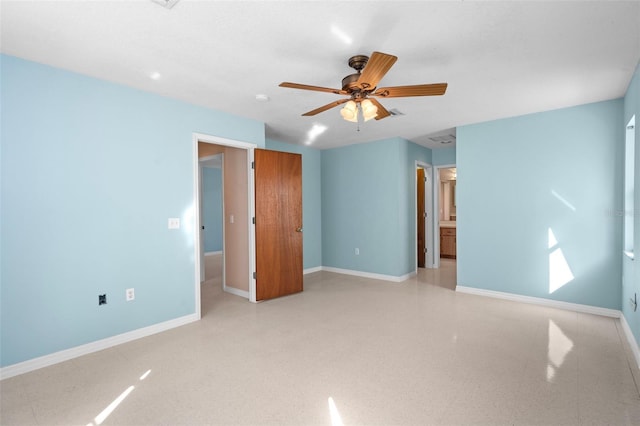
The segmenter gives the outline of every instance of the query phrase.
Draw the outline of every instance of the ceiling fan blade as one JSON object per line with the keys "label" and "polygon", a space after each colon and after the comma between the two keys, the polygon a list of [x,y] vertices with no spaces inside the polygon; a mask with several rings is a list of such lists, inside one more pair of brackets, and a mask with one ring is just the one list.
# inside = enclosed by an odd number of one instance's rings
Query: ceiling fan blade
{"label": "ceiling fan blade", "polygon": [[305,113],[301,115],[304,116],[313,116],[317,114],[325,111],[332,108],[344,103],[348,102],[350,99],[348,98],[346,99],[342,99],[328,104],[308,112]]}
{"label": "ceiling fan blade", "polygon": [[377,114],[375,118],[377,120],[379,120],[387,117],[391,115],[390,113],[377,99],[373,98],[368,98],[377,108]]}
{"label": "ceiling fan blade", "polygon": [[408,86],[398,86],[382,88],[377,89],[374,93],[370,94],[373,96],[378,96],[387,98],[396,97],[428,96],[432,96],[443,95],[446,91],[447,87],[447,83],[439,83],[435,84],[412,85]]}
{"label": "ceiling fan blade", "polygon": [[391,55],[379,52],[373,52],[361,74],[357,81],[359,88],[366,90],[370,90],[376,87],[378,83],[389,70],[397,60],[396,56]]}
{"label": "ceiling fan blade", "polygon": [[302,84],[288,82],[284,82],[279,85],[281,87],[298,89],[316,91],[332,93],[337,94],[344,95],[348,94],[345,90],[329,88],[324,87],[314,86]]}

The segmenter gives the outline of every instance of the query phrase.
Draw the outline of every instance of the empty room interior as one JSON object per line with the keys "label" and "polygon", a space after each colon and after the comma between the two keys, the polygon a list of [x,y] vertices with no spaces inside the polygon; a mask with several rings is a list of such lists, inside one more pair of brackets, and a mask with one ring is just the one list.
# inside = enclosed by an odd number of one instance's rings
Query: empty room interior
{"label": "empty room interior", "polygon": [[640,267],[635,267],[635,246],[640,245],[640,136],[635,122],[640,114],[640,1],[509,2],[455,1],[230,1],[162,0],[22,1],[0,0],[0,425],[517,425],[640,425]]}

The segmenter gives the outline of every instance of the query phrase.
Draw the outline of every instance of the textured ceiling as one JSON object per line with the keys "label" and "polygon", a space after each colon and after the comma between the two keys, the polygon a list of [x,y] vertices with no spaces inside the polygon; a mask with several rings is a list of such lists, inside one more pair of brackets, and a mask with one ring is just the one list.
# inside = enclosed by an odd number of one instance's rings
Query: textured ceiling
{"label": "textured ceiling", "polygon": [[[622,97],[640,57],[640,1],[501,2],[351,1],[206,1],[182,0],[169,10],[149,0],[117,1],[86,0],[82,1],[1,1],[1,52],[265,122],[267,137],[303,145],[314,123],[328,128],[311,145],[319,149],[398,136],[429,147],[451,146],[430,139],[435,136],[453,134],[455,126]],[[450,85],[442,97],[398,98],[382,100],[385,107],[405,114],[359,125],[342,120],[337,107],[313,117],[301,117],[302,113],[341,98],[337,95],[277,87],[283,81],[339,88],[342,78],[353,71],[346,63],[350,56],[378,51],[397,55],[398,61],[379,84],[385,86],[446,82]],[[269,102],[257,102],[256,94],[268,95]],[[155,71],[161,75],[157,81],[149,77]]]}

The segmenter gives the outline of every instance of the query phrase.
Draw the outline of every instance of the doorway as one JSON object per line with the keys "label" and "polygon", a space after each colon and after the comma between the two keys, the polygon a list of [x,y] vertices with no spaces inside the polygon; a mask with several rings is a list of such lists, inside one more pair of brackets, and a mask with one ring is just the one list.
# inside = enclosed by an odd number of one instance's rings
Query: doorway
{"label": "doorway", "polygon": [[415,193],[416,205],[416,271],[419,268],[434,268],[434,237],[433,192],[433,167],[429,164],[415,161],[416,181],[416,189]]}
{"label": "doorway", "polygon": [[[195,288],[196,316],[201,319],[202,311],[201,282],[204,277],[202,265],[204,256],[202,232],[201,203],[201,177],[198,158],[223,153],[224,210],[223,242],[225,291],[247,298],[252,302],[257,302],[257,287],[261,290],[260,301],[302,291],[302,190],[301,155],[263,149],[259,149],[253,144],[199,134],[193,134],[194,166],[194,216]],[[259,201],[261,206],[260,212],[256,215],[256,206]],[[289,285],[292,281],[297,281],[295,288]],[[256,238],[260,228],[260,241]],[[257,186],[260,190],[256,197]]]}
{"label": "doorway", "polygon": [[201,265],[201,292],[203,315],[206,308],[211,308],[221,291],[226,291],[226,282],[224,278],[224,232],[223,228],[224,222],[223,166],[224,160],[223,153],[199,158],[200,170],[200,211],[201,225],[200,229],[201,245],[204,256]]}
{"label": "doorway", "polygon": [[455,164],[437,166],[434,171],[435,190],[437,194],[434,211],[435,221],[435,234],[438,236],[437,241],[437,248],[435,252],[435,260],[438,266],[443,259],[449,263],[454,262],[457,257],[457,203],[456,199],[457,169]]}
{"label": "doorway", "polygon": [[194,156],[194,201],[195,224],[194,229],[195,291],[196,313],[200,319],[202,311],[201,282],[205,280],[204,241],[202,227],[204,223],[201,212],[202,206],[202,178],[199,159],[222,154],[222,188],[223,198],[222,225],[223,287],[225,291],[248,299],[255,302],[255,281],[252,275],[255,265],[255,233],[250,219],[255,215],[253,197],[253,177],[251,166],[256,145],[203,134],[193,134]]}

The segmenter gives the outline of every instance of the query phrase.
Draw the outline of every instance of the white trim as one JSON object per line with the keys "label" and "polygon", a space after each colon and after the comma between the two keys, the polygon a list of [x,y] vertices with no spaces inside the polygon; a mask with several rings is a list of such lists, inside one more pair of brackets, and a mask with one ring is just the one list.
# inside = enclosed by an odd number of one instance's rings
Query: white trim
{"label": "white trim", "polygon": [[243,142],[238,140],[229,139],[217,136],[210,135],[198,133],[193,133],[193,137],[196,141],[196,147],[197,145],[197,141],[213,144],[228,146],[237,148],[248,149],[256,148],[257,144],[247,142]]}
{"label": "white trim", "polygon": [[350,270],[338,268],[322,266],[322,270],[325,271],[361,277],[381,280],[395,282],[401,282],[406,280],[416,275],[416,271],[400,276],[395,276],[364,272],[362,271]]}
{"label": "white trim", "polygon": [[[220,145],[243,149],[247,150],[248,188],[248,205],[250,214],[248,219],[249,249],[249,269],[248,273],[249,279],[249,300],[255,303],[255,280],[251,277],[255,267],[255,230],[251,222],[255,210],[253,198],[254,190],[253,169],[250,167],[254,157],[254,150],[257,146],[256,144],[209,135],[198,133],[192,133],[193,149],[194,181],[194,199],[195,225],[193,231],[194,239],[195,261],[195,292],[196,314],[197,318],[201,319],[201,286],[200,277],[201,259],[200,236],[201,225],[199,184],[200,183],[199,174],[198,143],[201,142],[211,144]],[[224,160],[223,162],[223,188],[224,186]],[[226,275],[223,267],[223,283]],[[225,231],[223,225],[223,241],[225,237]]]}
{"label": "white trim", "polygon": [[195,281],[194,298],[196,319],[201,319],[201,283],[200,279],[203,278],[201,271],[201,244],[200,197],[200,180],[201,169],[198,157],[198,144],[199,138],[195,132],[192,136],[193,144],[192,148],[193,162],[193,197],[194,203],[192,209],[195,215],[193,234],[194,232],[195,268]]}
{"label": "white trim", "polygon": [[[205,281],[205,273],[204,250],[205,252],[204,244],[205,240],[204,236],[204,232],[201,222],[197,229],[199,237],[199,251],[200,255],[199,260],[200,260],[199,281],[201,282]],[[204,199],[203,192],[203,166],[199,161],[198,166],[199,168],[198,173],[198,179],[197,183],[198,187],[198,202],[195,206],[195,208],[199,217],[202,218],[204,214],[203,211],[203,204],[202,200]]]}
{"label": "white trim", "polygon": [[225,250],[226,244],[226,225],[226,206],[225,202],[226,198],[225,185],[225,155],[226,154],[222,153],[221,176],[221,194],[222,202],[221,200],[222,212],[222,244],[223,248],[222,252],[222,277],[223,289],[226,284],[226,273],[227,269],[226,266],[226,254]]}
{"label": "white trim", "polygon": [[315,267],[304,269],[303,271],[303,275],[309,274],[311,273],[318,272],[323,270],[323,267],[321,266],[317,266],[319,267]]}
{"label": "white trim", "polygon": [[102,350],[178,327],[193,322],[198,321],[199,317],[195,314],[191,314],[182,317],[145,327],[121,334],[82,345],[50,354],[15,364],[0,368],[0,380],[12,377],[46,367],[75,358]]}
{"label": "white trim", "polygon": [[247,218],[249,230],[249,269],[248,273],[249,285],[249,289],[248,300],[253,303],[257,303],[256,296],[256,280],[253,273],[256,271],[256,250],[255,227],[253,223],[253,218],[256,217],[255,204],[255,171],[252,166],[255,160],[255,149],[258,147],[254,145],[253,147],[248,149],[247,154],[248,195],[248,209],[249,213]]}
{"label": "white trim", "polygon": [[619,320],[625,337],[629,345],[639,370],[640,368],[640,348],[624,316],[620,310],[611,309],[592,306],[552,300],[548,299],[495,291],[468,287],[457,285],[456,290],[457,292],[508,300],[517,302],[533,304],[543,306],[584,313],[614,318]]}
{"label": "white trim", "polygon": [[224,252],[221,250],[220,251],[206,252],[205,251],[204,256],[213,256],[220,255]]}
{"label": "white trim", "polygon": [[245,298],[245,299],[249,299],[249,292],[247,291],[224,285],[223,288],[224,291],[231,294]]}
{"label": "white trim", "polygon": [[456,289],[457,292],[477,295],[513,301],[532,304],[578,312],[604,316],[608,317],[617,318],[621,318],[621,311],[617,310],[593,306],[541,298],[483,289],[462,286],[458,285]]}
{"label": "white trim", "polygon": [[622,314],[620,317],[620,322],[625,336],[628,342],[635,359],[637,365],[640,370],[640,348],[636,340],[624,315]]}

